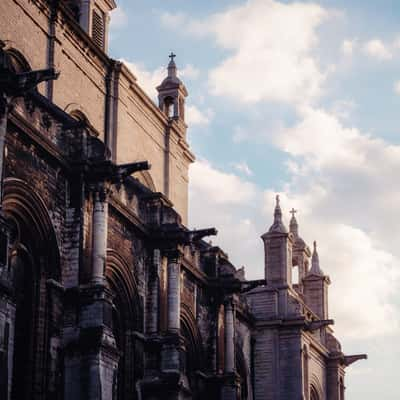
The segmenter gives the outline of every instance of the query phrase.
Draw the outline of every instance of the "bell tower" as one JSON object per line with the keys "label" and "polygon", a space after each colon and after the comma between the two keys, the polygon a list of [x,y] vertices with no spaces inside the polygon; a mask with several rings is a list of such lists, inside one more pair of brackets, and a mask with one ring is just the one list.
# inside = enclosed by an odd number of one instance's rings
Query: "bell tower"
{"label": "bell tower", "polygon": [[187,89],[177,75],[177,68],[174,59],[177,56],[173,53],[169,54],[170,61],[167,68],[168,72],[168,75],[158,87],[157,86],[159,105],[160,110],[170,118],[180,122],[184,123],[185,119],[185,100],[188,95]]}

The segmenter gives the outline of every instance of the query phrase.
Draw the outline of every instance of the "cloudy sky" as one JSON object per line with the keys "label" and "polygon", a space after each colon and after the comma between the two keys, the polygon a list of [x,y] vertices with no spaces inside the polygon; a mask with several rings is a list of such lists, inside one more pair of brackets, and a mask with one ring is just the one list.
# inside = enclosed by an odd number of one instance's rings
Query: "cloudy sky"
{"label": "cloudy sky", "polygon": [[400,393],[398,360],[400,356],[400,191],[398,172],[400,168],[400,5],[398,0],[322,0],[318,1],[232,0],[146,0],[118,0],[119,7],[112,15],[110,53],[114,58],[122,59],[129,65],[151,98],[155,98],[155,87],[164,77],[169,51],[175,51],[181,76],[189,91],[187,106],[188,138],[197,159],[190,172],[190,226],[199,227],[217,226],[220,235],[213,240],[225,249],[238,267],[245,265],[247,279],[263,277],[263,257],[260,236],[271,225],[274,195],[279,192],[288,223],[288,209],[297,208],[301,235],[310,245],[315,238],[318,242],[322,269],[331,276],[330,299],[331,317],[335,319],[335,330],[348,354],[368,352],[369,360],[360,362],[348,369],[347,400],[398,400]]}

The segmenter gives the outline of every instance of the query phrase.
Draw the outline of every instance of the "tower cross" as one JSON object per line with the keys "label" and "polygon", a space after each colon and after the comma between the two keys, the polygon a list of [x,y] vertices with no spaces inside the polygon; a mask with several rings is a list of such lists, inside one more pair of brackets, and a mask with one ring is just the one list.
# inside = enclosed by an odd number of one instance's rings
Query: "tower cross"
{"label": "tower cross", "polygon": [[175,55],[172,51],[171,54],[170,53],[169,58],[172,60],[170,61],[174,61],[175,56],[176,58],[176,53]]}
{"label": "tower cross", "polygon": [[296,211],[293,207],[292,210],[291,209],[290,214],[292,214],[292,218],[294,218],[296,213],[297,213],[297,209]]}

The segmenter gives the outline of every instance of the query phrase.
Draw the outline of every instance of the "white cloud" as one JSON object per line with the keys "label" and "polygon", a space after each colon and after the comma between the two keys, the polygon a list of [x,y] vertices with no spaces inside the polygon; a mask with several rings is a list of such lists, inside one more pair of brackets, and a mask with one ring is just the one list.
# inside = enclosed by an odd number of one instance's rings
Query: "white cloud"
{"label": "white cloud", "polygon": [[170,28],[181,28],[185,25],[185,31],[198,36],[210,35],[214,37],[217,45],[232,52],[224,61],[210,72],[209,79],[210,88],[213,94],[231,97],[239,102],[250,103],[266,100],[291,103],[309,101],[319,96],[325,77],[312,53],[318,43],[316,30],[329,15],[328,11],[315,4],[298,2],[287,4],[272,0],[249,0],[244,4],[210,16],[205,20],[193,20],[182,14],[175,15],[165,14],[161,17],[162,22]]}
{"label": "white cloud", "polygon": [[[400,250],[397,245],[400,229],[397,222],[400,216],[397,205],[400,200],[400,188],[397,183],[397,172],[400,167],[400,146],[393,146],[380,139],[365,134],[356,128],[344,126],[337,117],[321,109],[302,108],[299,113],[301,120],[293,126],[276,134],[277,145],[288,154],[299,168],[291,168],[292,177],[285,187],[286,198],[281,201],[289,207],[293,205],[301,211],[301,228],[309,242],[316,237],[321,242],[321,258],[326,270],[333,278],[332,290],[331,315],[337,320],[338,330],[348,336],[371,336],[385,334],[399,329],[399,314],[392,302],[392,297],[400,288],[400,276],[398,266],[400,262]],[[272,206],[272,191],[266,201],[268,211]]]}
{"label": "white cloud", "polygon": [[393,58],[393,55],[388,45],[385,44],[382,40],[378,39],[373,39],[365,43],[365,44],[363,49],[366,54],[374,58],[381,60],[389,60]]}
{"label": "white cloud", "polygon": [[110,28],[113,29],[118,29],[123,27],[127,25],[128,21],[128,17],[123,8],[119,6],[113,10],[110,14],[111,19],[110,20]]}
{"label": "white cloud", "polygon": [[261,240],[257,240],[259,235],[259,227],[256,227],[253,211],[249,205],[253,204],[257,205],[260,199],[260,194],[255,185],[231,173],[227,173],[215,168],[208,161],[197,161],[190,167],[190,188],[189,193],[190,215],[190,226],[199,228],[212,226],[218,228],[218,235],[212,241],[228,252],[229,256],[238,267],[246,264],[246,277],[252,279],[260,276],[263,261],[262,246]]}
{"label": "white cloud", "polygon": [[351,40],[347,39],[343,41],[341,49],[342,53],[348,56],[352,55],[355,49],[356,45],[356,40]]}
{"label": "white cloud", "polygon": [[194,80],[198,78],[200,74],[200,70],[190,64],[187,64],[183,69],[179,69],[179,71],[178,71],[181,78],[190,80]]}
{"label": "white cloud", "polygon": [[190,168],[190,174],[191,190],[196,193],[202,198],[206,198],[210,202],[221,205],[232,205],[245,204],[250,201],[253,200],[256,194],[256,186],[246,181],[233,174],[226,173],[216,169],[207,161],[196,161]]}
{"label": "white cloud", "polygon": [[246,162],[242,161],[243,162],[234,163],[232,164],[235,169],[239,172],[243,173],[247,176],[252,176],[253,174],[253,172]]}
{"label": "white cloud", "polygon": [[163,80],[166,76],[166,70],[164,67],[160,67],[152,71],[147,70],[142,64],[138,63],[130,62],[122,59],[121,61],[130,69],[137,79],[139,85],[146,93],[151,99],[155,100],[157,97],[157,93],[156,88]]}
{"label": "white cloud", "polygon": [[167,12],[163,13],[162,13],[160,18],[163,25],[168,28],[173,29],[179,28],[183,25],[184,25],[187,20],[187,16],[186,15],[182,13],[178,13],[174,14]]}
{"label": "white cloud", "polygon": [[299,122],[276,133],[275,138],[277,146],[287,153],[291,177],[281,188],[271,188],[264,190],[243,178],[217,170],[205,161],[196,164],[191,173],[190,198],[192,225],[215,225],[220,232],[217,241],[232,257],[232,261],[238,266],[247,265],[246,275],[251,279],[263,277],[263,263],[262,246],[259,236],[271,225],[275,192],[281,191],[281,203],[286,215],[289,208],[294,207],[299,210],[298,217],[301,235],[310,244],[315,238],[318,242],[322,268],[332,279],[330,290],[330,316],[336,320],[335,329],[339,335],[349,338],[361,338],[376,337],[400,331],[399,312],[391,298],[400,290],[400,249],[397,242],[400,235],[400,211],[398,207],[400,200],[400,188],[397,183],[397,172],[400,168],[400,146],[394,146],[362,132],[358,128],[345,126],[336,116],[322,109],[303,107],[299,109]]}
{"label": "white cloud", "polygon": [[397,81],[396,81],[394,85],[394,89],[395,93],[400,94],[400,80],[399,80]]}
{"label": "white cloud", "polygon": [[197,107],[193,105],[188,105],[186,106],[185,115],[186,123],[187,123],[189,127],[195,125],[208,125],[212,119],[214,114],[212,110],[211,109],[207,109],[203,112]]}

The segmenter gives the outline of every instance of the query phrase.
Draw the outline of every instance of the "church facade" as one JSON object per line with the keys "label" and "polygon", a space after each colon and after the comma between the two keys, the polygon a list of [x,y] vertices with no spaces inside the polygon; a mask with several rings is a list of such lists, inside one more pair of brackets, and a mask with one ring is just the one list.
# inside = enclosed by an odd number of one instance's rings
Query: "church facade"
{"label": "church facade", "polygon": [[[0,400],[154,400],[158,399],[263,400],[345,400],[345,368],[366,355],[345,355],[334,335],[328,312],[328,288],[331,280],[321,269],[315,242],[312,252],[300,235],[294,210],[288,229],[283,223],[278,196],[271,226],[262,237],[265,249],[265,279],[248,281],[241,270],[233,266],[224,250],[211,244],[207,238],[218,233],[213,227],[195,230],[188,229],[188,169],[194,158],[186,139],[185,102],[188,93],[178,73],[172,53],[165,78],[157,88],[159,95],[157,106],[141,89],[135,77],[124,64],[107,56],[109,12],[116,7],[114,0],[1,0],[0,9]],[[293,269],[298,270],[298,280],[292,281]]]}

